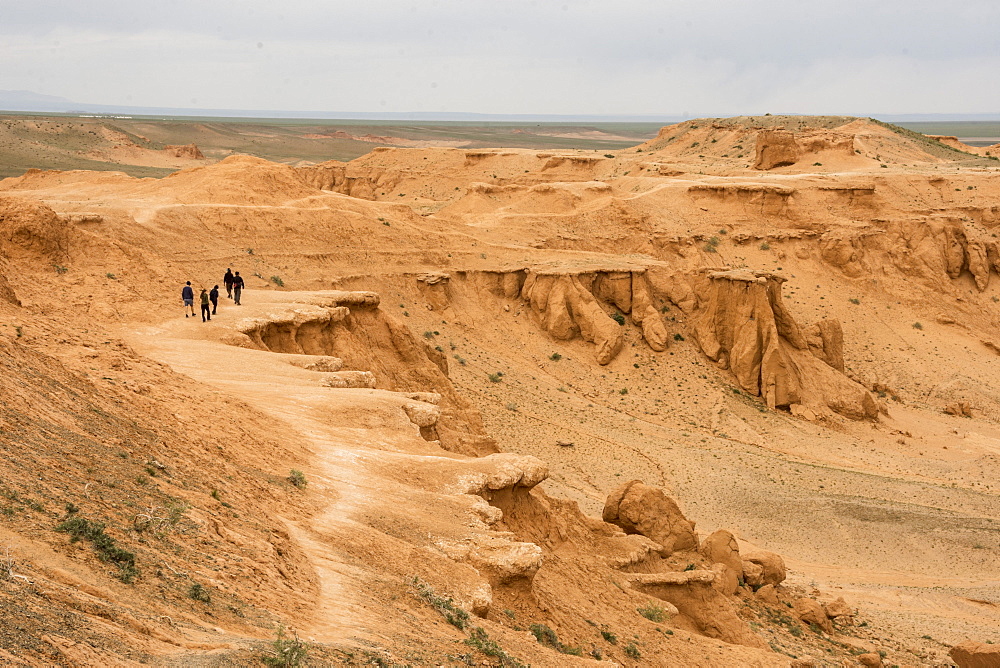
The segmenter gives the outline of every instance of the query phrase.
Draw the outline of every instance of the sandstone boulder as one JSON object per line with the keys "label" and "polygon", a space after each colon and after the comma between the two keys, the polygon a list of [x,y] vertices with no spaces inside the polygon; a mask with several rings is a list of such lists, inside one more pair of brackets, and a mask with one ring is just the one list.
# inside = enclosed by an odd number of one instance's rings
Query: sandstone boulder
{"label": "sandstone boulder", "polygon": [[661,555],[666,556],[678,551],[697,549],[698,543],[694,530],[694,523],[687,520],[675,502],[660,489],[646,485],[637,479],[625,484],[609,494],[603,512],[604,521],[617,525],[629,533],[644,535],[661,546]]}
{"label": "sandstone boulder", "polygon": [[720,591],[729,594],[735,593],[743,576],[743,563],[740,556],[738,544],[734,536],[728,531],[721,529],[709,535],[702,543],[700,549],[701,554],[713,565],[719,564],[724,567],[717,581],[721,587]]}
{"label": "sandstone boulder", "polygon": [[795,600],[793,604],[795,613],[798,618],[805,623],[815,625],[828,633],[833,633],[833,627],[825,611],[820,603],[813,599],[803,597]]}
{"label": "sandstone boulder", "polygon": [[495,535],[476,536],[472,542],[467,558],[471,565],[495,582],[507,584],[519,579],[530,581],[541,567],[543,560],[542,548],[533,543],[512,541],[503,536]]}
{"label": "sandstone boulder", "polygon": [[403,409],[410,421],[418,427],[429,427],[435,425],[441,417],[441,410],[439,406],[433,404],[422,402],[411,402],[403,405]]}
{"label": "sandstone boulder", "polygon": [[479,495],[489,498],[492,493],[506,489],[521,488],[530,489],[548,477],[548,469],[546,463],[536,457],[507,453],[498,453],[461,462],[464,468],[456,482],[454,492]]}
{"label": "sandstone boulder", "polygon": [[366,388],[370,389],[375,388],[376,384],[375,376],[371,372],[363,371],[337,371],[339,372],[327,373],[320,381],[322,385],[333,388]]}
{"label": "sandstone boulder", "polygon": [[876,653],[865,653],[857,656],[857,659],[860,664],[868,668],[879,668],[884,665],[881,656]]}
{"label": "sandstone boulder", "polygon": [[995,668],[1000,665],[1000,645],[981,643],[967,640],[955,646],[949,651],[949,656],[953,659],[959,668]]}
{"label": "sandstone boulder", "polygon": [[777,585],[784,581],[786,577],[786,570],[784,562],[781,556],[775,553],[764,551],[753,551],[744,556],[743,560],[744,572],[749,573],[756,570],[747,566],[748,563],[756,565],[761,569],[760,580],[762,585],[767,584]]}
{"label": "sandstone boulder", "polygon": [[775,585],[767,584],[762,586],[755,592],[757,597],[762,601],[770,605],[775,606],[781,605],[777,595]]}
{"label": "sandstone boulder", "polygon": [[321,372],[337,372],[341,370],[343,366],[343,362],[340,358],[328,356],[316,356],[315,359],[297,360],[293,360],[291,363],[307,370]]}
{"label": "sandstone boulder", "polygon": [[832,619],[845,616],[851,616],[854,614],[851,608],[842,597],[838,597],[836,600],[824,604],[824,609],[828,617]]}
{"label": "sandstone boulder", "polygon": [[748,560],[744,559],[742,563],[745,583],[750,587],[756,590],[763,587],[767,584],[764,580],[763,569],[761,566]]}

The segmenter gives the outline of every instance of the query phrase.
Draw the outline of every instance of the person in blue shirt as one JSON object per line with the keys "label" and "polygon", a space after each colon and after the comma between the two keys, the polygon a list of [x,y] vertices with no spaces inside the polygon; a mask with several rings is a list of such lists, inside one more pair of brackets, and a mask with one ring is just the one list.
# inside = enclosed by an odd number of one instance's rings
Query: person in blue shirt
{"label": "person in blue shirt", "polygon": [[[185,286],[182,289],[182,295],[181,293],[185,311],[185,317],[195,317],[194,304],[194,293],[190,281],[187,281]],[[190,309],[190,313],[188,313],[188,309]]]}

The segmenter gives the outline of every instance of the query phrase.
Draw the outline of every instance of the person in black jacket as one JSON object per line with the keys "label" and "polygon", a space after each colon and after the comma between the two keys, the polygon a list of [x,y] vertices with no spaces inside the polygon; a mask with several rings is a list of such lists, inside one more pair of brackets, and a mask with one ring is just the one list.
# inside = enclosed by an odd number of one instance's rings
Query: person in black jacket
{"label": "person in black jacket", "polygon": [[[185,317],[195,317],[194,304],[194,293],[190,281],[187,281],[185,286],[182,289],[182,299],[185,311]],[[190,309],[190,314],[188,313],[188,309]]]}
{"label": "person in black jacket", "polygon": [[227,270],[224,276],[224,284],[226,288],[227,292],[227,297],[231,299],[232,297],[232,290],[234,278],[231,268],[227,268]]}
{"label": "person in black jacket", "polygon": [[219,296],[219,286],[215,285],[209,294],[209,297],[212,305],[212,309],[211,314],[216,315],[217,308]]}
{"label": "person in black jacket", "polygon": [[244,279],[240,276],[240,272],[236,271],[233,280],[233,298],[236,305],[240,305],[241,294],[244,286]]}

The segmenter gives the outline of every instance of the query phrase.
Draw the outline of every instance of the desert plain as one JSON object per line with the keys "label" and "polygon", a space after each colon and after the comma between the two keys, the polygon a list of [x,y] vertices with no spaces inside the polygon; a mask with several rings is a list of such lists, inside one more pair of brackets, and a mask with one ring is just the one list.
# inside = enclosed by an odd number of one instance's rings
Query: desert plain
{"label": "desert plain", "polygon": [[[299,132],[294,140],[341,139],[349,161],[286,150],[271,160],[226,148],[200,150],[213,128],[200,123],[196,140],[164,147],[135,126],[7,117],[0,128],[8,177],[0,183],[0,663],[17,666],[229,666],[266,665],[330,665],[917,666],[998,665],[1000,634],[1000,145],[974,146],[861,117],[756,116],[689,120],[638,141],[639,129],[554,131],[502,149],[471,145],[469,139]],[[223,295],[210,322],[184,316],[180,286],[212,289],[230,266],[247,280],[241,306]],[[85,159],[94,169],[32,169],[32,145],[52,160]]]}

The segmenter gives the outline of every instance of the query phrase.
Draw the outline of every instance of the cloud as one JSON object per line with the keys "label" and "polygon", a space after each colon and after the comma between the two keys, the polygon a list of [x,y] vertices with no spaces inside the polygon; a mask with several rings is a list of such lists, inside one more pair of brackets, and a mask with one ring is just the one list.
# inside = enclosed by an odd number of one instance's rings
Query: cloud
{"label": "cloud", "polygon": [[4,18],[0,28],[0,88],[32,90],[92,103],[261,109],[424,111],[472,111],[510,113],[676,114],[686,110],[720,114],[788,111],[807,113],[929,111],[975,112],[1000,111],[1000,88],[984,84],[997,70],[1000,48],[992,33],[1000,21],[1000,3],[971,0],[947,7],[938,2],[785,0],[700,2],[625,0],[613,3],[584,0],[462,0],[387,1],[367,3],[300,0],[231,3],[166,0],[154,4],[100,0],[77,3],[37,0],[32,3],[0,2]]}

